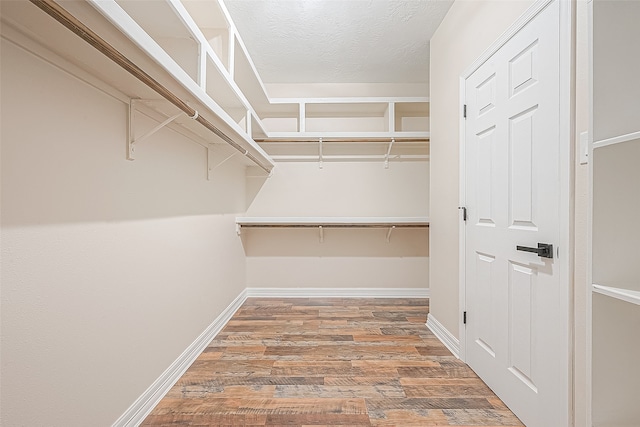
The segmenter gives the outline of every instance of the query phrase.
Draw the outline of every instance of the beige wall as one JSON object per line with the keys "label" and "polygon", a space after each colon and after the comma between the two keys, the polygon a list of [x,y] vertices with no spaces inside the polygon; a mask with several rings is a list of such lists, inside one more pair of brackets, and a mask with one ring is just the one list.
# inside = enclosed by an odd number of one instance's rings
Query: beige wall
{"label": "beige wall", "polygon": [[459,216],[457,207],[459,203],[459,126],[460,114],[459,79],[462,72],[490,46],[533,2],[529,1],[479,1],[456,1],[431,40],[430,82],[431,104],[431,166],[430,215],[431,219],[430,242],[431,261],[430,276],[431,301],[430,312],[438,321],[454,335],[458,337],[459,306],[458,302],[459,270],[458,262]]}
{"label": "beige wall", "polygon": [[[398,229],[393,231],[390,242],[386,242],[387,229],[328,229],[324,231],[324,242],[320,243],[318,229],[252,229],[243,231],[243,242],[247,256],[247,287],[402,287],[428,288],[428,231],[423,229]],[[266,181],[246,213],[251,216],[275,216],[402,217],[428,216],[429,162],[391,162],[388,169],[384,169],[382,161],[366,162],[325,162],[321,170],[316,162],[278,163],[273,176]]]}
{"label": "beige wall", "polygon": [[[459,221],[457,211],[459,180],[458,160],[459,152],[459,76],[479,55],[531,5],[531,1],[456,1],[431,42],[431,160],[431,219],[432,223],[430,243],[431,253],[430,285],[432,297],[430,311],[453,335],[458,336],[458,231]],[[586,426],[586,415],[589,410],[588,397],[586,391],[588,342],[586,333],[587,281],[587,253],[588,167],[577,163],[575,181],[575,284],[574,288],[575,350],[574,377],[575,405],[575,426]],[[577,47],[576,70],[576,136],[588,129],[588,86],[587,1],[577,1],[576,42]]]}
{"label": "beige wall", "polygon": [[[235,214],[245,210],[245,167],[229,162],[216,171],[216,181],[206,180],[206,150],[166,128],[138,146],[136,161],[125,161],[127,106],[2,39],[2,136],[2,241],[1,424],[7,426],[87,426],[110,425],[133,403],[245,287],[245,257],[234,227]],[[157,123],[143,118],[137,125],[146,130]]]}

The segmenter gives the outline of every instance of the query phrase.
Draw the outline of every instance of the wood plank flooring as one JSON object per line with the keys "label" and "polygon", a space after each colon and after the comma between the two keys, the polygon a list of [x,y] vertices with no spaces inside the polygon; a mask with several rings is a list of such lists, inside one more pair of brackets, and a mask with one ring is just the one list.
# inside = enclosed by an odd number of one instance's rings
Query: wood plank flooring
{"label": "wood plank flooring", "polygon": [[469,367],[455,358],[425,326],[429,299],[360,299],[356,298],[318,299],[301,298],[291,299],[249,298],[245,303],[146,419],[142,426],[394,426],[398,427],[427,426],[523,426],[518,420]]}

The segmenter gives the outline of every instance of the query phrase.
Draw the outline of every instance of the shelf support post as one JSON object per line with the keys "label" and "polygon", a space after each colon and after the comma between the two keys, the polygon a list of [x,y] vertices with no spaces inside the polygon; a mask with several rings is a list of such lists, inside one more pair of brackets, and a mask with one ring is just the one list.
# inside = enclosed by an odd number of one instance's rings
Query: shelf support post
{"label": "shelf support post", "polygon": [[319,226],[319,242],[322,243],[324,242],[324,231],[323,226]]}
{"label": "shelf support post", "polygon": [[306,132],[306,105],[304,102],[300,102],[299,105],[298,132],[302,133]]}
{"label": "shelf support post", "polygon": [[245,128],[246,132],[250,139],[251,137],[252,139],[252,115],[251,110],[247,110],[246,115],[246,119]]}
{"label": "shelf support post", "polygon": [[319,138],[319,169],[323,169],[323,142],[322,138]]}
{"label": "shelf support post", "polygon": [[207,67],[207,56],[206,49],[203,43],[199,41],[198,50],[198,60],[197,79],[197,83],[202,89],[206,91],[206,83],[207,85],[206,79],[207,75],[206,71]]}

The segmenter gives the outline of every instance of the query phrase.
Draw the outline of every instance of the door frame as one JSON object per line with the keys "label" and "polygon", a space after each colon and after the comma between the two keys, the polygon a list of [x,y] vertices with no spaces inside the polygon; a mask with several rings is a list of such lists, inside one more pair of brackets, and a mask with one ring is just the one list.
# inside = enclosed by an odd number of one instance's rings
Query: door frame
{"label": "door frame", "polygon": [[[459,98],[459,207],[466,207],[466,162],[465,157],[466,131],[464,113],[464,106],[466,102],[466,80],[483,64],[551,3],[555,1],[559,2],[560,12],[559,44],[560,100],[560,151],[559,155],[560,167],[560,184],[559,217],[560,237],[557,256],[560,283],[567,288],[562,295],[561,305],[566,307],[565,322],[562,326],[566,328],[568,339],[566,351],[567,377],[558,385],[565,388],[567,397],[568,425],[573,425],[574,328],[574,230],[575,130],[575,49],[575,2],[562,0],[537,0],[492,44],[460,75]],[[466,361],[466,327],[463,321],[463,313],[466,309],[466,245],[465,224],[462,210],[459,211],[459,356],[462,361]]]}

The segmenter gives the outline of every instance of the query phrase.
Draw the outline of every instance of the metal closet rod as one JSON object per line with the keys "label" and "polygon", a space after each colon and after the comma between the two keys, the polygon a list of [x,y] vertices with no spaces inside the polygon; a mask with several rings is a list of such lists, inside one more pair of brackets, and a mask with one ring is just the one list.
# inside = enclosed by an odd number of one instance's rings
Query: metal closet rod
{"label": "metal closet rod", "polygon": [[269,174],[272,170],[265,166],[252,154],[246,149],[235,142],[221,130],[213,124],[198,114],[197,110],[191,107],[122,54],[88,27],[78,20],[53,0],[29,0],[35,5],[117,64],[182,111],[205,127],[248,158]]}

